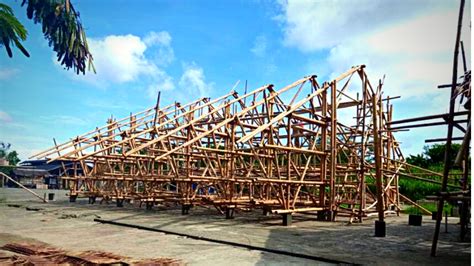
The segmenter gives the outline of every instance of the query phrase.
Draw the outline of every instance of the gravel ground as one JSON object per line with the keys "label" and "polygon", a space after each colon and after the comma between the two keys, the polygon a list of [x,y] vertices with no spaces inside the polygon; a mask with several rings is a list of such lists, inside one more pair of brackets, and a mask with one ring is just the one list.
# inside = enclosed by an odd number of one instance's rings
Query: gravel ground
{"label": "gravel ground", "polygon": [[[457,218],[449,218],[448,233],[444,233],[443,226],[438,247],[438,255],[435,259],[429,256],[434,228],[434,223],[429,216],[423,216],[423,226],[407,226],[408,216],[404,215],[387,217],[387,238],[373,238],[374,220],[368,220],[361,224],[348,224],[342,221],[333,223],[315,221],[315,215],[294,215],[292,226],[282,226],[280,216],[263,216],[260,211],[235,213],[235,219],[227,220],[215,210],[198,207],[191,209],[190,214],[183,216],[179,207],[167,206],[156,206],[150,211],[146,211],[135,204],[127,204],[121,209],[112,204],[88,204],[88,199],[78,199],[76,203],[69,203],[65,195],[66,191],[54,191],[56,200],[46,204],[39,202],[35,197],[20,189],[8,189],[0,188],[0,245],[22,240],[39,241],[73,251],[98,250],[116,253],[139,259],[145,258],[166,257],[178,258],[191,265],[324,265],[330,263],[258,251],[166,234],[94,222],[94,218],[98,218],[159,229],[262,247],[306,254],[333,260],[368,265],[470,265],[470,242],[458,242],[459,227]],[[50,191],[36,190],[41,195]]]}

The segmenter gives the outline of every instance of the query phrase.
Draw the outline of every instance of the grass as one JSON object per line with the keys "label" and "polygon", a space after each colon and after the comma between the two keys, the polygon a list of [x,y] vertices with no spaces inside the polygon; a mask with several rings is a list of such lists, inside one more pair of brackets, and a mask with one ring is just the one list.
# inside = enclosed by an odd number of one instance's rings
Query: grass
{"label": "grass", "polygon": [[[425,203],[418,203],[419,205],[432,212],[438,211],[437,210],[437,203],[433,202],[429,202]],[[417,207],[413,206],[411,206],[407,208],[403,210],[402,209],[402,213],[411,214],[422,214],[421,210]],[[447,210],[449,217],[451,214],[451,213],[453,206],[449,204],[445,204],[444,209],[443,207],[443,212],[446,212]]]}
{"label": "grass", "polygon": [[413,180],[404,178],[400,178],[399,181],[400,189],[400,193],[415,201],[426,198],[426,196],[433,195],[440,191],[441,187],[440,185],[424,182],[425,181]]}
{"label": "grass", "polygon": [[[399,180],[400,189],[400,193],[406,196],[415,201],[426,198],[426,196],[433,195],[440,191],[442,185],[438,184],[430,183],[424,181],[416,180],[401,176]],[[462,176],[462,171],[458,169],[451,169],[448,184],[460,185],[455,179],[459,180]],[[427,169],[435,172],[442,173],[443,171],[443,164],[436,164],[434,165],[430,165]],[[424,178],[434,180],[441,182],[442,178],[440,176],[432,175],[427,175],[422,177]],[[417,169],[413,168],[415,169],[411,169],[414,175],[415,175],[424,171]],[[453,190],[451,187],[448,187],[448,191]]]}

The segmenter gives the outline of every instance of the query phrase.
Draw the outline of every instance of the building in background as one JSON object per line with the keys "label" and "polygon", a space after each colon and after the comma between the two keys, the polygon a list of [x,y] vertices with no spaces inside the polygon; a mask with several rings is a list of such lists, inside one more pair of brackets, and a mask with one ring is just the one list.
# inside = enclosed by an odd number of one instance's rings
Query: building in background
{"label": "building in background", "polygon": [[[61,176],[73,175],[74,169],[74,163],[70,161],[54,161],[48,164],[46,160],[29,160],[20,163],[17,167],[13,169],[13,178],[26,187],[46,189],[67,189],[68,187],[66,180],[62,180]],[[84,174],[83,173],[81,166],[77,164],[76,169],[78,175]]]}

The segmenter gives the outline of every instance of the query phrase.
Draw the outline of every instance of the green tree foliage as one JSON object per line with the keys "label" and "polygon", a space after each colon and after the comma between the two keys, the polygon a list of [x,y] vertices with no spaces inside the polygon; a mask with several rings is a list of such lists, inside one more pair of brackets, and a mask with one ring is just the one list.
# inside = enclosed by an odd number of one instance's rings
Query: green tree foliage
{"label": "green tree foliage", "polygon": [[18,157],[18,153],[16,151],[12,151],[10,152],[6,155],[6,159],[9,163],[11,165],[16,165],[21,161]]}
{"label": "green tree foliage", "polygon": [[[444,156],[446,148],[445,144],[435,144],[431,146],[424,146],[424,150],[422,154],[415,155],[411,155],[407,158],[407,162],[411,164],[426,168],[429,168],[433,166],[438,166],[444,164]],[[452,147],[450,156],[451,160],[451,165],[454,161],[456,156],[460,149],[461,145],[459,144],[452,144]]]}
{"label": "green tree foliage", "polygon": [[3,142],[4,141],[0,141],[0,158],[5,158],[8,152],[7,152],[8,150],[11,146],[11,144]]}
{"label": "green tree foliage", "polygon": [[15,151],[8,152],[9,148],[10,150],[11,144],[0,141],[0,158],[5,159],[8,161],[10,165],[15,165],[20,162],[20,159],[18,157],[18,153]]}
{"label": "green tree foliage", "polygon": [[428,166],[428,160],[423,154],[419,154],[417,155],[411,155],[406,159],[407,163],[425,168],[429,167]]}
{"label": "green tree foliage", "polygon": [[0,45],[4,46],[10,58],[13,54],[10,46],[12,45],[17,47],[25,56],[29,57],[30,55],[20,42],[25,41],[27,37],[27,31],[14,15],[13,10],[8,6],[0,2]]}
{"label": "green tree foliage", "polygon": [[[429,159],[429,163],[432,164],[443,164],[444,162],[444,157],[446,148],[446,144],[435,144],[431,146],[425,146],[424,149],[424,153]],[[454,161],[458,152],[459,152],[461,145],[459,144],[452,144],[450,154],[451,162],[451,166]]]}
{"label": "green tree foliage", "polygon": [[[425,146],[422,154],[412,155],[406,158],[407,163],[422,167],[437,172],[442,172],[444,167],[444,155],[446,147],[445,144],[435,144],[430,146]],[[440,186],[422,181],[405,179],[400,179],[400,192],[413,200],[417,200],[422,199],[429,195],[433,195],[440,191]],[[451,163],[453,163],[458,152],[461,146],[460,144],[452,144],[451,155],[450,153]],[[423,176],[427,178],[440,181],[440,176]],[[457,174],[463,173],[459,170],[453,169],[450,174],[458,173]],[[411,169],[416,172],[416,169]]]}
{"label": "green tree foliage", "polygon": [[436,184],[429,183],[422,181],[405,179],[401,178],[399,181],[400,189],[400,193],[406,196],[415,201],[422,199],[429,195],[435,195],[440,190],[440,186]]}
{"label": "green tree foliage", "polygon": [[[85,74],[86,69],[95,71],[93,63],[93,58],[88,46],[85,32],[82,26],[79,14],[70,2],[70,0],[23,0],[21,5],[26,7],[27,17],[35,22],[41,24],[43,33],[49,44],[57,54],[57,59],[64,68],[68,70],[71,68],[78,74]],[[5,47],[9,56],[12,57],[11,45],[16,45],[26,56],[30,56],[23,46],[19,40],[24,41],[27,36],[27,32],[24,27],[14,16],[11,8],[4,4],[0,5],[0,32],[2,39],[2,43]]]}

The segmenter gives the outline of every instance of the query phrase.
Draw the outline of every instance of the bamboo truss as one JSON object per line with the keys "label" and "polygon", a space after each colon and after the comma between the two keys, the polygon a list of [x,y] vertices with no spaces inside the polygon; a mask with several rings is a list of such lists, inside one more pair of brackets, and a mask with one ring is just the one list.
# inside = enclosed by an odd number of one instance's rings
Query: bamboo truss
{"label": "bamboo truss", "polygon": [[[124,200],[144,201],[149,209],[155,204],[170,202],[181,204],[185,215],[191,205],[211,205],[231,217],[234,209],[262,208],[266,212],[285,215],[297,212],[317,211],[320,218],[332,220],[345,215],[352,221],[360,221],[377,212],[376,206],[379,202],[384,212],[399,213],[400,207],[399,178],[412,178],[437,182],[422,176],[429,173],[422,169],[412,173],[412,166],[406,163],[399,145],[388,126],[392,118],[393,108],[390,97],[383,96],[382,81],[375,85],[370,83],[364,65],[353,67],[333,80],[319,84],[316,76],[308,76],[282,88],[266,85],[243,95],[233,91],[216,99],[202,98],[185,105],[176,103],[161,108],[159,96],[155,107],[118,120],[109,119],[106,125],[37,154],[34,158],[48,158],[50,162],[57,160],[67,160],[75,162],[73,174],[62,177],[69,182],[71,201],[78,196],[89,197],[91,204],[98,198],[117,201],[120,206]],[[378,197],[375,187],[375,163],[379,159],[382,177]],[[84,169],[83,174],[78,172],[79,167]]]}

